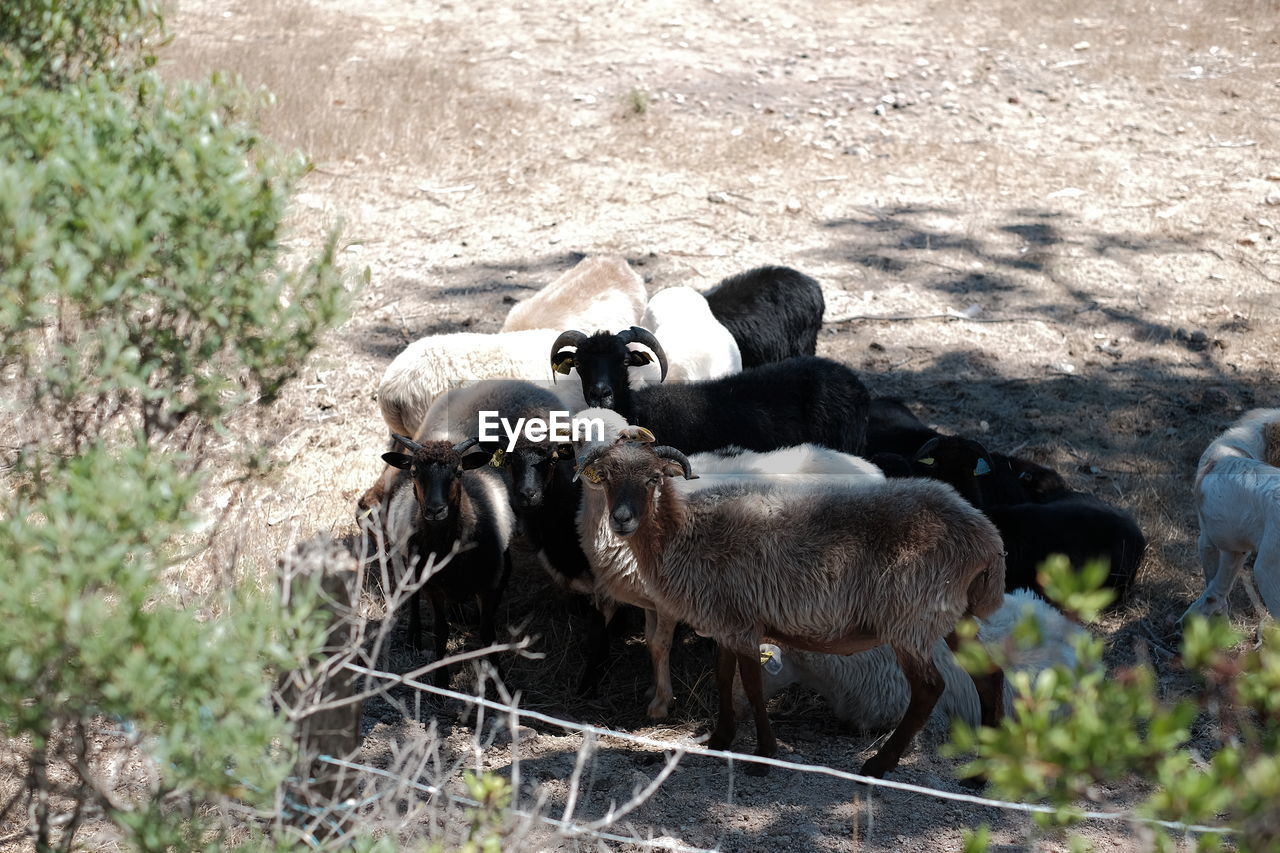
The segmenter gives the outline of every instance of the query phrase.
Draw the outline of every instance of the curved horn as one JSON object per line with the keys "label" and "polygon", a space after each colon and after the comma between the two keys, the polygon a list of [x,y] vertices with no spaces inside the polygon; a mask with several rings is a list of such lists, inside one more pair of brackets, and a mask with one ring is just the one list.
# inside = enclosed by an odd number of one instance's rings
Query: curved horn
{"label": "curved horn", "polygon": [[580,346],[588,337],[584,332],[576,330],[566,330],[559,335],[553,344],[550,351],[550,357],[553,368],[555,364],[555,357],[562,347],[567,346]]}
{"label": "curved horn", "polygon": [[472,447],[479,444],[479,439],[472,437],[464,440],[453,447],[453,451],[459,454],[462,454]]}
{"label": "curved horn", "polygon": [[583,456],[580,456],[575,462],[575,470],[573,481],[577,481],[585,469],[608,451],[612,445],[604,444],[592,446]]}
{"label": "curved horn", "polygon": [[664,351],[654,335],[646,328],[635,326],[617,333],[617,337],[624,345],[630,343],[640,343],[650,348],[658,358],[661,370],[661,380],[665,380],[668,370],[668,362]]}
{"label": "curved horn", "polygon": [[422,445],[411,439],[403,435],[396,433],[391,433],[394,439],[402,444],[407,448],[415,452],[422,449]]}
{"label": "curved horn", "polygon": [[681,451],[669,446],[656,446],[651,448],[654,453],[661,458],[669,459],[674,461],[681,465],[686,480],[698,478],[693,473],[688,459]]}

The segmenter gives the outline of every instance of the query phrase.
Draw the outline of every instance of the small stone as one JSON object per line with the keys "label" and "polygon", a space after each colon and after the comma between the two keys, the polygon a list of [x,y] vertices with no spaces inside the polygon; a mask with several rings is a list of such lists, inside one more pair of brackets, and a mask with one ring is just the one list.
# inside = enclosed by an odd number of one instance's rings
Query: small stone
{"label": "small stone", "polygon": [[1036,408],[1029,408],[1024,411],[1024,416],[1029,419],[1039,419],[1042,415],[1041,409]]}

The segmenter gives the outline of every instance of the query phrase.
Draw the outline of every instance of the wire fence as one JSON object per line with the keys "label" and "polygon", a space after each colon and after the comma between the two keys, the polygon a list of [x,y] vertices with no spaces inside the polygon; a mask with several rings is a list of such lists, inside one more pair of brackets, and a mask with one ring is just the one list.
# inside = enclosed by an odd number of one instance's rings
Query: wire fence
{"label": "wire fence", "polygon": [[[881,788],[922,795],[938,799],[1030,814],[1061,815],[1065,813],[1082,820],[1121,822],[1154,826],[1185,833],[1231,835],[1236,831],[1231,828],[1179,822],[1146,817],[1127,812],[1061,809],[1040,804],[992,799],[977,795],[949,791],[893,780],[865,776],[822,765],[800,763],[756,755],[709,749],[696,744],[678,744],[650,737],[563,719],[478,696],[438,687],[408,677],[348,664],[352,671],[370,678],[382,679],[414,689],[464,702],[479,707],[585,734],[611,738],[639,745],[678,751],[680,755],[701,755],[733,762],[738,761],[778,767],[789,771],[827,776],[875,788]],[[513,750],[517,743],[513,735]]]}

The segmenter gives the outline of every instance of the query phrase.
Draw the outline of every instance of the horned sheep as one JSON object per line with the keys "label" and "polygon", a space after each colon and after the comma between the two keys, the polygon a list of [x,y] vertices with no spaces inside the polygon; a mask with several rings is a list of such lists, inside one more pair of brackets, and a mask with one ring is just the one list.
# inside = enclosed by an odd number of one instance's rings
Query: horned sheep
{"label": "horned sheep", "polygon": [[[652,719],[666,716],[674,697],[670,676],[670,655],[677,621],[657,603],[638,572],[632,550],[611,530],[602,491],[585,489],[577,519],[581,546],[592,568],[597,598],[611,619],[613,602],[636,606],[645,610],[645,637],[651,659],[653,674],[653,691],[648,713]],[[828,484],[833,477],[845,478],[884,479],[875,467],[858,458],[813,445],[804,445],[761,454],[737,448],[694,455],[691,460],[702,474],[693,481],[672,481],[686,494],[705,488],[744,482],[775,482],[794,487],[804,484]],[[579,423],[600,422],[606,442],[584,439],[575,444],[575,451],[581,457],[627,433],[628,425],[617,413],[606,409],[588,409],[574,416]]]}
{"label": "horned sheep", "polygon": [[[473,438],[455,445],[446,440],[420,442],[397,434],[396,440],[411,453],[390,452],[383,454],[383,461],[399,470],[388,494],[386,528],[393,564],[402,567],[401,585],[418,584],[409,601],[411,643],[421,645],[420,596],[425,589],[431,600],[434,616],[435,661],[444,660],[449,638],[448,603],[475,595],[480,602],[480,638],[483,645],[492,645],[496,634],[496,612],[511,570],[508,548],[514,528],[514,519],[500,473],[487,466],[492,454],[478,447]],[[433,673],[436,686],[448,686],[448,670],[442,665]],[[434,573],[424,578],[421,573],[430,568]]]}
{"label": "horned sheep", "polygon": [[[720,711],[708,745],[716,750],[730,746],[735,728],[731,685],[737,668],[755,715],[758,755],[773,756],[776,747],[762,693],[757,650],[763,635],[798,649],[846,654],[888,643],[908,680],[911,696],[904,718],[880,750],[863,765],[861,773],[879,777],[892,770],[940,697],[944,684],[930,652],[936,640],[952,635],[960,618],[993,614],[1002,601],[1004,567],[1001,542],[992,524],[945,485],[925,480],[874,481],[796,489],[770,484],[732,484],[687,495],[667,486],[668,478],[693,475],[688,458],[673,448],[642,443],[653,437],[636,428],[628,440],[592,450],[578,465],[584,482],[605,492],[608,526],[633,550],[639,575],[660,609],[716,640],[720,650],[716,671]],[[981,700],[983,724],[994,725],[1002,715],[1003,675],[997,670],[975,681]]]}

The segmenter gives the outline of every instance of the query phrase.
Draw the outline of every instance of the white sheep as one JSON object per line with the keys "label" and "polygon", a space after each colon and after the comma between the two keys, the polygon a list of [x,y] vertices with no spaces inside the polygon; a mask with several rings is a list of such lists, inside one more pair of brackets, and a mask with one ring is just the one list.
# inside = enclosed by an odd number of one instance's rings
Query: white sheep
{"label": "white sheep", "polygon": [[668,379],[679,381],[712,379],[742,371],[742,361],[739,348],[731,333],[713,316],[705,298],[693,288],[680,286],[664,289],[653,296],[646,307],[640,325],[648,329],[663,343],[670,365]]}
{"label": "white sheep", "polygon": [[1249,553],[1256,553],[1253,574],[1266,607],[1273,618],[1280,618],[1280,408],[1251,410],[1209,445],[1200,460],[1193,485],[1200,528],[1198,548],[1207,588],[1184,614],[1210,615],[1227,611],[1229,596]]}
{"label": "white sheep", "polygon": [[[512,307],[502,328],[503,332],[556,328],[561,329],[573,328],[619,330],[636,324],[647,296],[643,280],[623,258],[615,256],[595,256],[582,259],[579,263],[533,295]],[[545,351],[540,357],[545,361]]]}
{"label": "white sheep", "polygon": [[[909,686],[888,645],[846,656],[811,652],[768,644],[761,647],[764,694],[767,699],[796,682],[822,696],[835,716],[862,731],[876,732],[894,728],[904,716],[909,698]],[[1075,640],[1087,631],[1029,590],[1019,590],[1005,595],[1001,608],[979,623],[979,639],[986,647],[1004,646],[1007,656],[1005,707],[1016,711],[1014,697],[1016,673],[1025,673],[1033,684],[1039,673],[1059,663],[1071,669],[1076,663]],[[939,640],[932,648],[933,659],[946,685],[934,711],[934,718],[962,720],[972,726],[980,724],[980,703],[972,680],[956,661],[945,641]],[[1012,631],[1029,614],[1036,620],[1040,640],[1027,649],[1012,640]],[[742,717],[750,707],[740,684],[735,685],[735,706]]]}

